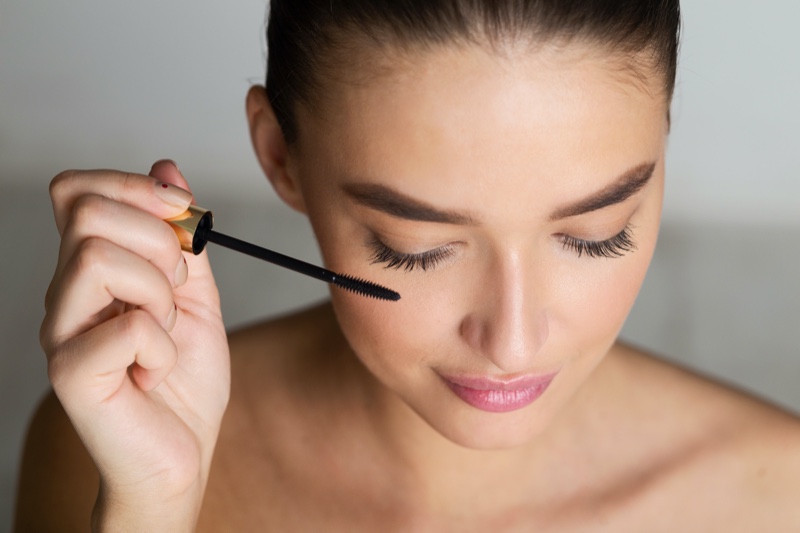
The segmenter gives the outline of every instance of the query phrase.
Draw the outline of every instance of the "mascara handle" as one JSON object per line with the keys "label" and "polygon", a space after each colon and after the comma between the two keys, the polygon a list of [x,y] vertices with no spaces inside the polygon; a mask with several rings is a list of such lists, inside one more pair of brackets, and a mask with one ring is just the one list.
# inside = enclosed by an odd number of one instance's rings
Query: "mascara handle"
{"label": "mascara handle", "polygon": [[164,220],[171,225],[177,236],[180,242],[182,250],[191,252],[195,255],[201,254],[207,242],[207,232],[211,230],[213,226],[213,215],[211,211],[195,205],[190,205],[186,211],[180,215]]}

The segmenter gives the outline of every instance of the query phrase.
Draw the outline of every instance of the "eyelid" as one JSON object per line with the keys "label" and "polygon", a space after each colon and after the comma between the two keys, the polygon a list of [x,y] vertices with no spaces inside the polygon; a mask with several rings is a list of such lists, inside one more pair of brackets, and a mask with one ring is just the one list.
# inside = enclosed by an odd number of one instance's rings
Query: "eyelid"
{"label": "eyelid", "polygon": [[604,258],[619,258],[637,249],[636,245],[632,238],[632,232],[635,227],[629,222],[619,233],[607,239],[599,240],[592,240],[582,239],[562,234],[559,235],[562,244],[565,249],[571,249],[577,254],[579,258],[584,254],[588,257],[593,258],[603,257]]}
{"label": "eyelid", "polygon": [[[419,253],[404,253],[393,249],[380,240],[375,233],[367,242],[367,247],[372,249],[373,253],[370,264],[386,263],[384,267],[409,272],[417,268],[427,271],[436,267],[455,253],[454,244],[449,244]],[[563,234],[557,235],[561,241],[564,249],[571,249],[579,258],[584,255],[590,258],[619,258],[638,248],[632,238],[632,231],[634,227],[631,223],[627,223],[623,229],[615,235],[607,239],[599,240],[582,239]]]}
{"label": "eyelid", "polygon": [[373,234],[372,238],[367,243],[368,247],[374,251],[371,260],[371,264],[386,263],[385,269],[391,268],[399,270],[402,269],[409,272],[416,268],[420,268],[424,271],[432,270],[443,261],[451,257],[455,252],[454,245],[448,244],[422,252],[410,254],[397,251],[382,242],[378,236]]}

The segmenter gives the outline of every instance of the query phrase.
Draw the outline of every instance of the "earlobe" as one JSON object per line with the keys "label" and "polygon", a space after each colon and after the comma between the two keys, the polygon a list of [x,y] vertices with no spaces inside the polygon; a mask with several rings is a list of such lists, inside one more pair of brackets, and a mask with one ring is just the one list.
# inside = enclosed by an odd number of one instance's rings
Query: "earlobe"
{"label": "earlobe", "polygon": [[291,167],[288,147],[277,119],[267,97],[266,91],[263,86],[252,86],[248,92],[246,100],[246,112],[248,120],[252,144],[258,160],[263,170],[279,197],[292,208],[305,214],[306,210],[299,182]]}

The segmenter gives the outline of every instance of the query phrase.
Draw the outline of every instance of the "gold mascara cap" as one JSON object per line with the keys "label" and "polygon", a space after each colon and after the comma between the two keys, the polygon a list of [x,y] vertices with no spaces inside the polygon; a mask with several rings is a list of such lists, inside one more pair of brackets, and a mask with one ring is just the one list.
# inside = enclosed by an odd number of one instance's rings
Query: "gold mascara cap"
{"label": "gold mascara cap", "polygon": [[207,242],[206,233],[213,228],[213,215],[211,211],[191,204],[186,211],[176,217],[166,219],[170,224],[175,232],[179,240],[183,250],[191,252],[196,255],[202,252]]}

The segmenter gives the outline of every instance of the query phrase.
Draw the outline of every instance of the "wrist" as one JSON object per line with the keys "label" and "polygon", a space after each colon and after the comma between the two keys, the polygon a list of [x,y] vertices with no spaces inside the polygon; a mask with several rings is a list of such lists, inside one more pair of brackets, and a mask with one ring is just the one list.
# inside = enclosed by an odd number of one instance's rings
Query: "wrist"
{"label": "wrist", "polygon": [[180,494],[164,498],[155,493],[139,498],[129,495],[112,494],[102,487],[102,482],[91,518],[91,531],[96,532],[138,532],[145,531],[155,533],[188,533],[194,531],[202,502],[203,492],[202,487],[191,488]]}

